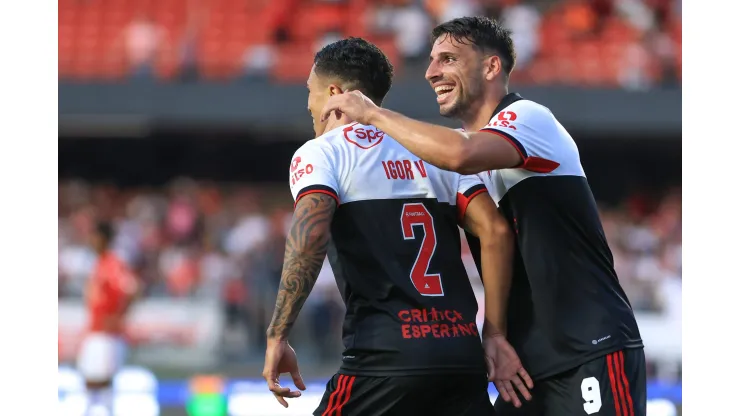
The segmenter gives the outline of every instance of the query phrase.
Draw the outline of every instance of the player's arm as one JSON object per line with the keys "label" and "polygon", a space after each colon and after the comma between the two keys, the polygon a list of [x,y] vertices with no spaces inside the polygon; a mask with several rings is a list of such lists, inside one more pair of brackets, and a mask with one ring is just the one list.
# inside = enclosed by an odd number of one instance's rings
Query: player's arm
{"label": "player's arm", "polygon": [[122,299],[119,312],[123,315],[123,314],[127,313],[134,301],[141,295],[142,289],[136,277],[132,274],[127,272],[126,281],[122,288]]}
{"label": "player's arm", "polygon": [[485,132],[464,133],[453,129],[412,119],[401,114],[384,108],[378,108],[371,113],[369,123],[388,134],[411,152],[420,158],[442,169],[453,171],[463,174],[472,174],[489,170],[510,168],[518,166],[523,162],[522,156],[515,146],[503,137]]}
{"label": "player's arm", "polygon": [[124,295],[122,305],[122,313],[127,313],[131,306],[143,293],[143,286],[135,274],[126,268],[124,274],[124,283],[122,289]]}
{"label": "player's arm", "polygon": [[327,252],[330,236],[330,225],[338,203],[334,198],[324,193],[316,192],[307,195],[299,199],[295,207],[291,226],[287,237],[283,267],[274,313],[267,332],[268,339],[282,341],[287,340],[292,327],[301,309],[309,295],[317,279]]}
{"label": "player's arm", "polygon": [[308,142],[297,151],[292,160],[289,173],[291,192],[296,202],[291,225],[287,238],[282,273],[274,313],[267,332],[268,339],[272,341],[287,341],[291,329],[302,307],[310,293],[317,279],[325,258],[330,240],[330,228],[335,211],[339,203],[338,188],[335,171],[338,161],[334,158],[332,149],[324,142],[313,140]]}
{"label": "player's arm", "polygon": [[116,305],[115,313],[107,316],[105,325],[112,329],[116,329],[120,327],[122,320],[131,308],[131,306],[141,293],[142,289],[137,277],[124,264],[120,264],[116,269],[110,271],[108,278],[108,284],[113,286],[114,290],[118,293],[119,299]]}
{"label": "player's arm", "polygon": [[283,267],[273,316],[267,331],[267,344],[263,374],[269,388],[281,405],[288,407],[286,399],[300,397],[301,393],[280,385],[280,373],[290,373],[297,390],[305,390],[306,386],[301,377],[295,352],[288,342],[290,332],[319,275],[330,241],[330,229],[334,214],[339,202],[337,181],[334,172],[337,162],[326,142],[311,140],[298,150],[291,161],[289,175],[291,192],[296,202],[291,225],[287,236]]}
{"label": "player's arm", "polygon": [[506,313],[513,272],[513,259],[515,240],[507,221],[499,212],[489,193],[485,192],[472,197],[467,206],[462,224],[466,230],[477,237],[480,241],[481,277],[484,286],[485,304],[484,337],[500,334],[506,335]]}

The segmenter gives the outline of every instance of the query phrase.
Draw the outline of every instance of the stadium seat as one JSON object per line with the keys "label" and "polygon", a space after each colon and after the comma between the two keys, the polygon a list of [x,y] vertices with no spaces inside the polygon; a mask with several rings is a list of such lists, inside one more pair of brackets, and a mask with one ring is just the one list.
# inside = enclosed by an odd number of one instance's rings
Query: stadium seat
{"label": "stadium seat", "polygon": [[675,67],[679,80],[683,79],[682,78],[682,27],[681,20],[677,19],[672,25],[671,30],[671,36],[674,43],[675,50],[674,63]]}
{"label": "stadium seat", "polygon": [[403,67],[404,61],[398,49],[394,38],[387,36],[377,36],[373,37],[369,37],[368,40],[373,43],[386,54],[389,60],[394,67],[394,75],[401,75],[403,71]]}
{"label": "stadium seat", "polygon": [[[120,44],[121,35],[131,20],[142,15],[149,16],[166,31],[171,48],[158,59],[155,66],[155,76],[165,81],[176,77],[181,69],[183,44],[189,35],[195,44],[196,65],[207,80],[229,80],[242,74],[246,55],[257,46],[259,51],[268,51],[275,46],[277,61],[291,65],[277,65],[272,76],[277,82],[303,82],[307,72],[307,62],[311,62],[316,41],[329,33],[336,33],[340,36],[359,36],[374,41],[388,54],[398,73],[402,73],[404,61],[397,48],[393,36],[379,38],[368,25],[366,13],[377,2],[370,0],[346,0],[337,2],[314,0],[215,0],[202,1],[164,0],[117,0],[95,1],[59,0],[58,18],[59,28],[59,78],[118,80],[127,74],[127,62]],[[596,16],[587,6],[561,1],[544,10],[539,31],[539,49],[535,58],[527,68],[520,67],[512,80],[518,83],[555,83],[572,85],[580,83],[590,86],[617,86],[620,68],[617,60],[629,53],[628,45],[643,41],[640,31],[619,15],[611,15],[599,26]],[[681,21],[675,18],[666,29],[677,50],[672,64],[681,78]],[[651,79],[658,80],[662,73],[660,66],[651,58],[645,69]],[[381,4],[403,6],[409,0],[384,0]],[[568,59],[580,62],[576,67]],[[309,50],[299,50],[307,45]]]}
{"label": "stadium seat", "polygon": [[596,42],[590,42],[581,46],[584,59],[581,67],[585,68],[581,80],[583,85],[587,87],[601,87],[605,86],[607,77],[606,64],[602,58],[600,44]]}
{"label": "stadium seat", "polygon": [[554,58],[542,56],[535,59],[532,63],[528,72],[529,77],[534,83],[541,84],[555,84],[558,78],[556,72],[553,70],[554,66]]}
{"label": "stadium seat", "polygon": [[606,42],[600,49],[601,58],[603,65],[603,69],[605,77],[604,81],[605,86],[616,87],[619,85],[620,71],[622,67],[622,61],[625,55],[625,44],[620,42]]}
{"label": "stadium seat", "polygon": [[297,43],[284,46],[278,48],[276,63],[271,74],[271,78],[277,82],[288,83],[305,83],[313,65],[313,61],[315,54],[315,49],[313,45],[309,43]]}
{"label": "stadium seat", "polygon": [[310,41],[322,34],[332,32],[341,33],[345,33],[345,29],[350,21],[347,14],[348,8],[343,4],[318,2],[308,2],[307,4],[301,5],[298,9],[293,11],[289,33],[292,40],[300,42]]}

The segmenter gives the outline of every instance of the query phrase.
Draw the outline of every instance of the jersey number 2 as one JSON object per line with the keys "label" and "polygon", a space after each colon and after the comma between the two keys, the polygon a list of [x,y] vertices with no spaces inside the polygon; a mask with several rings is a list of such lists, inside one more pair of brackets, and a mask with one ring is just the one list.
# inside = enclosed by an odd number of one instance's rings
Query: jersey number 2
{"label": "jersey number 2", "polygon": [[417,239],[416,226],[421,226],[422,238],[421,247],[416,260],[411,270],[410,277],[413,284],[422,296],[443,296],[444,292],[442,286],[440,274],[428,274],[429,265],[436,248],[437,243],[437,239],[432,216],[424,205],[420,203],[408,203],[403,206],[401,221],[403,236],[405,240]]}

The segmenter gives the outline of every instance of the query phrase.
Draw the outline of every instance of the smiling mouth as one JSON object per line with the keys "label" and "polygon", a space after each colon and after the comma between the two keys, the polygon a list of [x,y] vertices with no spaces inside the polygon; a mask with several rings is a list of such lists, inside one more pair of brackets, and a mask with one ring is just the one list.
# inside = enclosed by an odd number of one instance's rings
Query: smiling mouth
{"label": "smiling mouth", "polygon": [[454,85],[442,85],[434,88],[434,90],[437,95],[437,102],[440,103],[444,102],[452,93],[454,89]]}

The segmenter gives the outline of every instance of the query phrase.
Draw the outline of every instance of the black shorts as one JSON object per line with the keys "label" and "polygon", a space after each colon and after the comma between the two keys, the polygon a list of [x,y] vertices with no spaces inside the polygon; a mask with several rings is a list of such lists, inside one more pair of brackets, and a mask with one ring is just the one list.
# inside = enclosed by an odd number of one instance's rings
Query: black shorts
{"label": "black shorts", "polygon": [[336,374],[327,384],[326,390],[319,406],[314,412],[313,416],[410,416],[414,415],[437,416],[493,416],[493,407],[487,390],[488,381],[485,375],[436,375],[383,377],[355,376]]}
{"label": "black shorts", "polygon": [[644,350],[640,348],[620,351],[595,359],[579,367],[542,380],[535,380],[531,402],[526,402],[522,399],[523,406],[518,409],[511,404],[503,401],[501,397],[497,398],[494,407],[496,416],[576,416],[580,415],[617,416],[646,416],[646,368]]}

